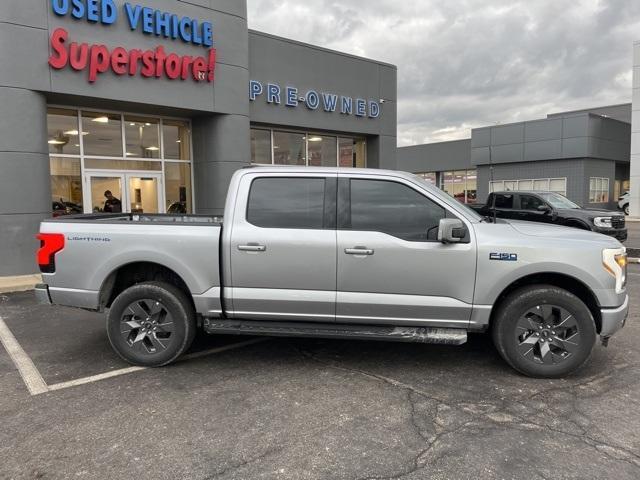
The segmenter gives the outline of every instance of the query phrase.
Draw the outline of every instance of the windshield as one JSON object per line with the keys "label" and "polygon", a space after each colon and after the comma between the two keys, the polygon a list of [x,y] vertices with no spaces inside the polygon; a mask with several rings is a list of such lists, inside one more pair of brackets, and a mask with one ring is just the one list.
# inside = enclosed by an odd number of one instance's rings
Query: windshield
{"label": "windshield", "polygon": [[548,203],[553,207],[559,209],[578,209],[582,207],[574,203],[562,195],[557,193],[550,193],[538,193],[538,195],[544,199]]}
{"label": "windshield", "polygon": [[417,175],[412,175],[413,179],[417,181],[424,186],[431,192],[446,202],[449,202],[453,201],[461,210],[463,210],[468,217],[477,221],[482,221],[483,217],[474,210],[465,204],[458,201],[453,197],[449,195],[437,187],[432,183]]}

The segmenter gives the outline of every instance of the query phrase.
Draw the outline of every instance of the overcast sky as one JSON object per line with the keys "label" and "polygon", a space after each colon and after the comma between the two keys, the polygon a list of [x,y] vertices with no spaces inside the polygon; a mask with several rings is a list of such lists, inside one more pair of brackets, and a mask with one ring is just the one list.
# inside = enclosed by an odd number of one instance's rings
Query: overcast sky
{"label": "overcast sky", "polygon": [[548,113],[631,101],[632,42],[640,39],[640,0],[248,0],[250,28],[398,65],[398,142],[400,146],[470,137],[470,128],[545,117]]}

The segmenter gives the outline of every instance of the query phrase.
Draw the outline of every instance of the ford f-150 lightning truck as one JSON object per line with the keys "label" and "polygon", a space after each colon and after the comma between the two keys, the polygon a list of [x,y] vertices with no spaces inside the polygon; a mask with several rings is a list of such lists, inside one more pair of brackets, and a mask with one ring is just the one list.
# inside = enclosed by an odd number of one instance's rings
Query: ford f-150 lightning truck
{"label": "ford f-150 lightning truck", "polygon": [[625,324],[628,311],[625,249],[615,238],[567,227],[498,219],[494,224],[416,176],[396,171],[303,167],[251,167],[238,170],[231,180],[223,217],[184,215],[111,214],[68,216],[42,221],[39,236],[41,243],[37,256],[44,283],[35,288],[41,302],[107,312],[107,333],[112,346],[121,357],[134,365],[159,366],[171,363],[189,348],[198,327],[211,334],[237,334],[365,339],[431,343],[463,344],[469,332],[490,332],[499,354],[517,371],[534,377],[559,377],[578,369],[588,358],[599,335],[604,343]]}

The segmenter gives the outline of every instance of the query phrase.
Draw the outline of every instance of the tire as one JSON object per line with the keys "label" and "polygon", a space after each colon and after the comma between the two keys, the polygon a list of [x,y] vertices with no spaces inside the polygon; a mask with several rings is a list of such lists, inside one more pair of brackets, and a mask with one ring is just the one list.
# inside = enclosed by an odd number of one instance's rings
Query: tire
{"label": "tire", "polygon": [[629,204],[625,204],[623,208],[624,214],[628,216],[629,214]]}
{"label": "tire", "polygon": [[183,291],[173,285],[162,282],[145,282],[130,287],[119,294],[113,302],[107,316],[107,332],[110,343],[118,355],[126,361],[136,366],[157,367],[172,363],[191,346],[196,332],[195,312],[191,301]]}
{"label": "tire", "polygon": [[494,343],[499,353],[510,366],[524,375],[541,378],[554,378],[566,376],[580,368],[590,357],[597,335],[594,319],[589,309],[578,297],[563,289],[549,285],[534,285],[521,288],[513,292],[502,302],[492,324],[492,334]]}

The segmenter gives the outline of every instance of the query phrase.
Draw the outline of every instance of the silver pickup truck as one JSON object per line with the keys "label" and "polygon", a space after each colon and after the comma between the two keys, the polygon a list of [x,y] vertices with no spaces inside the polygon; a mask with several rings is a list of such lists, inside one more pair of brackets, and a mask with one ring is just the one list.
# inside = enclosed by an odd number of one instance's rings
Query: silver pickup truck
{"label": "silver pickup truck", "polygon": [[107,332],[113,348],[122,358],[136,365],[155,366],[169,364],[189,348],[198,327],[211,334],[237,334],[367,339],[430,343],[463,344],[469,332],[490,332],[501,356],[518,372],[537,377],[558,377],[574,371],[587,360],[599,334],[604,344],[625,323],[628,311],[625,249],[617,240],[603,235],[559,226],[503,220],[491,222],[414,175],[395,171],[296,167],[252,167],[235,172],[230,185],[223,219],[194,215],[105,214],[50,219],[41,224],[38,259],[44,282],[35,289],[39,301],[107,312]]}

